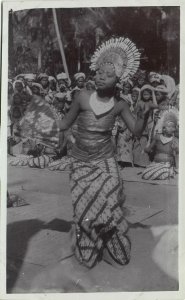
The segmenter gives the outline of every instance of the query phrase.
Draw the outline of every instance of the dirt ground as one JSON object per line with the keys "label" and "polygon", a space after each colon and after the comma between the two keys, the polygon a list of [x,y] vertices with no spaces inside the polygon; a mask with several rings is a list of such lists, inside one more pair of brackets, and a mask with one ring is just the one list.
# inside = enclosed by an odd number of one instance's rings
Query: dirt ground
{"label": "dirt ground", "polygon": [[78,264],[73,255],[71,248],[70,234],[72,215],[72,207],[68,179],[68,172],[54,172],[47,170],[32,169],[25,167],[8,167],[8,192],[18,194],[26,200],[29,205],[7,209],[7,293],[80,292],[150,291],[178,291],[178,194],[177,179],[163,182],[146,182],[140,180],[139,169],[133,168],[126,168],[122,173],[125,184],[125,191],[127,198],[125,205],[138,207],[135,218],[130,227],[129,234],[132,244],[132,255],[130,263],[119,270],[104,261],[90,270]]}

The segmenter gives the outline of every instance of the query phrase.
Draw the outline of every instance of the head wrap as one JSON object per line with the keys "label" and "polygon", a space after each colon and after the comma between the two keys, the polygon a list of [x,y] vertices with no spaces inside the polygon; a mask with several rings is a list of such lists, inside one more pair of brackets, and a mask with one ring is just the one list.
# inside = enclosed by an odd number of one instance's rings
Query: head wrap
{"label": "head wrap", "polygon": [[49,81],[53,81],[56,82],[56,81],[55,77],[51,76],[49,76],[48,79]]}
{"label": "head wrap", "polygon": [[[25,80],[36,80],[36,75],[32,73],[30,74],[25,74],[24,77]],[[21,73],[21,75],[22,75],[22,74]],[[20,76],[20,75],[19,74],[19,76]]]}
{"label": "head wrap", "polygon": [[56,78],[58,80],[68,80],[68,78],[66,74],[66,73],[63,72],[58,74],[57,73]]}
{"label": "head wrap", "polygon": [[161,75],[155,72],[150,72],[149,74],[149,78],[148,76],[149,80],[150,83],[156,82],[160,83],[161,79],[162,79]]}
{"label": "head wrap", "polygon": [[85,81],[85,79],[86,77],[84,73],[80,72],[78,74],[77,72],[74,76],[74,80],[76,81],[80,78],[82,77]]}
{"label": "head wrap", "polygon": [[145,85],[141,87],[140,92],[142,92],[147,89],[152,91],[155,89],[149,84],[145,84]]}
{"label": "head wrap", "polygon": [[47,78],[48,80],[49,76],[45,73],[40,73],[38,76],[38,80],[40,80],[44,78]]}
{"label": "head wrap", "polygon": [[24,82],[23,84],[22,80],[15,80],[13,83],[13,88],[15,93],[16,89],[16,86],[15,88],[16,83],[18,83],[22,84],[23,89],[24,87]]}
{"label": "head wrap", "polygon": [[24,80],[25,74],[19,74],[13,79],[16,80],[20,80],[18,79],[22,80],[19,78],[23,78]]}
{"label": "head wrap", "polygon": [[136,92],[140,93],[141,89],[137,87],[135,87],[132,89],[132,93],[134,91],[138,91]]}
{"label": "head wrap", "polygon": [[43,88],[41,84],[37,83],[33,83],[31,88],[35,87],[34,86],[38,88],[39,88],[41,94],[43,92]]}
{"label": "head wrap", "polygon": [[127,80],[133,76],[136,72],[139,66],[140,60],[140,54],[134,43],[129,40],[128,38],[121,37],[119,38],[112,38],[106,42],[101,45],[95,52],[91,59],[91,64],[90,69],[96,71],[102,65],[107,63],[113,65],[115,69],[116,76],[122,80]]}
{"label": "head wrap", "polygon": [[168,94],[169,100],[175,92],[176,86],[175,81],[171,76],[167,75],[162,75],[162,80],[163,80],[168,92]]}

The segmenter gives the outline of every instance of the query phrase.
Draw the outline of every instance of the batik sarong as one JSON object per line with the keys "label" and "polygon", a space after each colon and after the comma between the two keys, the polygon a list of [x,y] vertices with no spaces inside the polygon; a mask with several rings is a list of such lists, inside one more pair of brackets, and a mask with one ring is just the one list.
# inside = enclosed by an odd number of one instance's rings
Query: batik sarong
{"label": "batik sarong", "polygon": [[128,226],[123,214],[123,205],[125,198],[123,191],[123,182],[119,174],[116,162],[114,158],[109,158],[98,163],[96,162],[85,162],[75,159],[74,158],[71,165],[70,180],[74,217],[76,235],[75,254],[79,261],[88,267],[93,267],[98,261],[102,259],[104,249],[106,248],[111,257],[119,264],[123,265],[128,263],[130,258],[130,251],[131,245],[126,233],[128,229]]}
{"label": "batik sarong", "polygon": [[174,167],[170,164],[172,163],[166,162],[152,162],[151,164],[147,166],[145,170],[144,170],[142,174],[142,178],[146,180],[162,180],[169,179],[175,176],[175,172]]}

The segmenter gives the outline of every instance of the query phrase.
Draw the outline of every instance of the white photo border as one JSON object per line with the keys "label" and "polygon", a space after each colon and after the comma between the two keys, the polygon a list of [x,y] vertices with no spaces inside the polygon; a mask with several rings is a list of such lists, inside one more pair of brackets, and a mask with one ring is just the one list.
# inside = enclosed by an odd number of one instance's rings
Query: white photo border
{"label": "white photo border", "polygon": [[2,26],[1,30],[2,36],[2,62],[1,85],[1,126],[0,149],[1,188],[0,217],[0,299],[73,299],[78,300],[87,299],[104,299],[108,300],[113,298],[131,300],[177,300],[181,300],[185,299],[185,212],[185,190],[183,186],[185,175],[185,161],[183,152],[185,148],[185,139],[183,139],[185,131],[185,45],[185,2],[182,0],[126,0],[115,0],[114,1],[106,0],[101,0],[101,7],[113,7],[120,6],[125,7],[138,6],[180,6],[180,19],[181,23],[180,28],[180,137],[179,141],[180,145],[179,170],[179,243],[179,291],[149,292],[141,292],[93,293],[80,293],[40,294],[6,294],[6,232],[7,220],[6,216],[7,170],[7,101],[4,100],[7,99],[8,73],[8,14],[9,10],[13,9],[13,11],[26,9],[78,7],[100,7],[100,0],[73,0],[51,1],[37,1],[3,1],[1,6],[2,12]]}

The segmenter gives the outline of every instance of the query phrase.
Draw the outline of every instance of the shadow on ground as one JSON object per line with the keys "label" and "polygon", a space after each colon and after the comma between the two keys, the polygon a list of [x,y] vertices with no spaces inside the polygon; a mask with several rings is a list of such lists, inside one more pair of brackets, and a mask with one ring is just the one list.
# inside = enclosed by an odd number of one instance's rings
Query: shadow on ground
{"label": "shadow on ground", "polygon": [[50,223],[46,223],[37,219],[32,219],[11,223],[7,225],[7,292],[10,294],[14,286],[19,275],[19,273],[25,258],[29,244],[30,239],[36,234],[40,231],[44,229],[48,229],[57,231],[62,232],[69,232],[71,227],[71,222],[59,219],[53,219]]}

